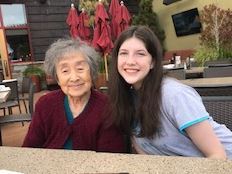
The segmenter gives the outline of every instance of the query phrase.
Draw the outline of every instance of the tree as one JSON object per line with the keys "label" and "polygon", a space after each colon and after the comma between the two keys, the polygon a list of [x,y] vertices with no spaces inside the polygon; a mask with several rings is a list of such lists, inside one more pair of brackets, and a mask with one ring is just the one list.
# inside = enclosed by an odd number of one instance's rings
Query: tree
{"label": "tree", "polygon": [[152,4],[153,0],[141,0],[139,6],[139,13],[133,17],[132,24],[137,25],[143,25],[147,26],[156,34],[160,41],[163,47],[163,42],[165,38],[165,34],[163,29],[160,27],[157,15],[153,10],[152,8]]}
{"label": "tree", "polygon": [[232,48],[232,41],[231,43],[232,37],[232,12],[229,8],[228,10],[221,9],[214,4],[210,4],[210,5],[204,7],[202,11],[201,12],[201,21],[204,25],[204,27],[201,33],[200,40],[202,45],[207,47],[216,49],[217,52],[220,57],[221,51],[230,51]]}
{"label": "tree", "polygon": [[197,49],[194,55],[194,56],[199,64],[203,66],[206,61],[222,59],[232,59],[232,41],[231,43],[232,37],[232,11],[229,9],[225,10],[218,7],[214,4],[210,4],[203,7],[203,10],[200,11],[200,18],[202,25],[203,23],[203,28],[199,38],[201,47]]}

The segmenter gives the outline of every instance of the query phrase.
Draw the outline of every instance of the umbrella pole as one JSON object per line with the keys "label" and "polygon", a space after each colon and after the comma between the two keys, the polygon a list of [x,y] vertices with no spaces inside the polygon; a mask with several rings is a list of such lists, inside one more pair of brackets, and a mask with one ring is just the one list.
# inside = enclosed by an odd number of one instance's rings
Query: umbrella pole
{"label": "umbrella pole", "polygon": [[108,69],[107,58],[107,54],[104,54],[104,61],[105,71],[106,77],[106,81],[108,81]]}

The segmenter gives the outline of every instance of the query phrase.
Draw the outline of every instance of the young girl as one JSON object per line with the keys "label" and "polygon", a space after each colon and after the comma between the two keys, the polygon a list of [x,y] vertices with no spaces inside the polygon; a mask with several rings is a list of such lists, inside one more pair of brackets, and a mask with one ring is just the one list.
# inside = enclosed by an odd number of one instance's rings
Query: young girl
{"label": "young girl", "polygon": [[162,49],[157,38],[151,30],[144,26],[133,26],[123,32],[117,40],[112,54],[111,65],[112,65],[110,75],[111,80],[109,84],[109,94],[112,104],[112,112],[115,123],[121,127],[123,131],[131,136],[133,145],[137,153],[177,156],[205,157],[223,159],[229,158],[232,159],[232,132],[226,127],[215,122],[206,110],[198,93],[192,88],[183,84],[176,80],[169,77],[163,76],[162,61]]}

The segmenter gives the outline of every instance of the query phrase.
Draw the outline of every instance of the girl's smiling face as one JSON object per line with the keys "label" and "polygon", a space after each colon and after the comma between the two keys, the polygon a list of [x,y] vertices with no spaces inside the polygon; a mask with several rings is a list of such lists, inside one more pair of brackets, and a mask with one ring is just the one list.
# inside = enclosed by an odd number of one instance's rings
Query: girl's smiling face
{"label": "girl's smiling face", "polygon": [[152,58],[150,54],[147,50],[144,43],[139,39],[135,37],[133,37],[124,41],[124,42],[119,49],[118,56],[118,65],[117,63],[119,74],[123,77],[126,82],[132,85],[135,89],[139,89],[141,86],[145,77],[146,77],[149,72],[153,67]]}

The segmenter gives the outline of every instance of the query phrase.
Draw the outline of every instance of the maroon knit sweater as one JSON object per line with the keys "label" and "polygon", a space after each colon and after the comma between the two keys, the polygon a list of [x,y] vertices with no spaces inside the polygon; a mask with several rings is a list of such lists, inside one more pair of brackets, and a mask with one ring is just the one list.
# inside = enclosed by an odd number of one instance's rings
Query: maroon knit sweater
{"label": "maroon knit sweater", "polygon": [[106,96],[99,92],[92,90],[90,98],[83,112],[77,117],[76,117],[71,125],[68,124],[67,119],[65,114],[64,103],[64,99],[65,95],[61,90],[57,90],[49,93],[41,97],[36,104],[35,109],[31,123],[23,144],[23,147],[30,147],[49,148],[62,149],[64,146],[64,144],[70,135],[72,141],[72,145],[73,149],[84,150],[91,150],[105,152],[124,152],[125,148],[121,132],[115,127],[113,126],[106,126],[106,119],[103,115],[104,109],[107,105],[108,100]]}

